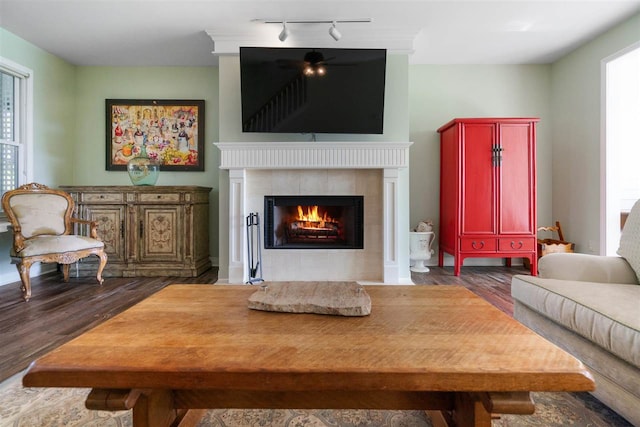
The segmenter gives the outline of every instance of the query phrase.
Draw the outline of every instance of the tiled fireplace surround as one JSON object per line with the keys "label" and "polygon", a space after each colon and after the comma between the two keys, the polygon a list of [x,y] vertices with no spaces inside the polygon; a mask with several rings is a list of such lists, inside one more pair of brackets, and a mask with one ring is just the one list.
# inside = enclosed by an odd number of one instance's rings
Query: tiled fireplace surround
{"label": "tiled fireplace surround", "polygon": [[364,220],[365,224],[364,249],[349,250],[336,249],[314,250],[282,249],[262,250],[263,277],[267,280],[352,280],[374,283],[406,283],[403,270],[408,270],[408,251],[400,250],[400,244],[405,245],[407,231],[399,229],[399,215],[409,215],[400,211],[401,202],[399,198],[408,182],[400,177],[400,170],[408,167],[410,142],[233,142],[215,144],[221,151],[221,169],[229,169],[229,283],[243,283],[248,280],[246,227],[245,218],[250,212],[258,212],[262,221],[264,195],[364,195]]}

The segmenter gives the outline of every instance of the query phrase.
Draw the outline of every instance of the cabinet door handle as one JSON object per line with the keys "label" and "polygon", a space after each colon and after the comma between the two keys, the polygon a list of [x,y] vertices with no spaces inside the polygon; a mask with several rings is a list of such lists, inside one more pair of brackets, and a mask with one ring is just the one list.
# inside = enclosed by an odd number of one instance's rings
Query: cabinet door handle
{"label": "cabinet door handle", "polygon": [[144,228],[143,221],[140,221],[139,226],[139,236],[142,238],[144,234]]}
{"label": "cabinet door handle", "polygon": [[473,241],[472,244],[472,248],[478,250],[483,248],[485,244],[484,241],[481,241],[478,246],[476,243],[476,241]]}
{"label": "cabinet door handle", "polygon": [[497,166],[501,165],[502,159],[502,151],[504,151],[504,149],[498,144],[492,144],[492,165]]}
{"label": "cabinet door handle", "polygon": [[522,249],[523,245],[523,242],[521,241],[518,242],[518,247],[516,247],[516,245],[515,241],[511,241],[511,245],[510,243],[512,249]]}
{"label": "cabinet door handle", "polygon": [[125,221],[123,220],[121,220],[121,226],[120,233],[122,238],[126,237],[125,236],[125,231],[124,229],[125,225]]}

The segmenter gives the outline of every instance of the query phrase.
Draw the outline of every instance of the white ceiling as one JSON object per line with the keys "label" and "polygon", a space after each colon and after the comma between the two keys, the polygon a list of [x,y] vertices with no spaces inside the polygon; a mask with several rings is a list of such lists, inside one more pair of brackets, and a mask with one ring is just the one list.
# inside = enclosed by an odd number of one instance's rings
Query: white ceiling
{"label": "white ceiling", "polygon": [[[213,66],[218,62],[212,51],[224,45],[228,50],[229,40],[236,40],[236,45],[261,40],[274,46],[319,45],[323,47],[376,47],[413,51],[409,62],[427,64],[506,64],[549,63],[640,11],[640,0],[491,1],[423,0],[404,1],[326,0],[193,0],[0,0],[0,27],[73,64],[91,66]],[[343,38],[336,43],[328,34],[329,24],[290,24],[291,36],[284,45],[276,38],[282,26],[253,21],[260,18],[278,20],[340,20],[371,17],[372,23],[337,24]]]}

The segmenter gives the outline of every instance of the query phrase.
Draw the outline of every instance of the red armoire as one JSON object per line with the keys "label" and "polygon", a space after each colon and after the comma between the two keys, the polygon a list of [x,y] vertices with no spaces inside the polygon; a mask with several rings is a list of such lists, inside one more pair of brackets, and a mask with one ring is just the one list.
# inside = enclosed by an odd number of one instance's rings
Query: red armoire
{"label": "red armoire", "polygon": [[438,129],[441,140],[439,267],[443,265],[444,252],[454,256],[454,274],[458,277],[464,259],[471,257],[494,258],[505,258],[507,266],[511,266],[511,257],[530,259],[531,275],[537,275],[536,220],[536,185],[535,128],[538,118],[459,118],[449,122]]}

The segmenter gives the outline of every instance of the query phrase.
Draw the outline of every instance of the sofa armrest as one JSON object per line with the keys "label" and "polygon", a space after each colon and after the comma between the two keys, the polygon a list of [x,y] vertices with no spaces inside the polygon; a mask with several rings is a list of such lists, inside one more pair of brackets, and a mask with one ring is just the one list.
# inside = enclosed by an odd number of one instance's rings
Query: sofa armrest
{"label": "sofa armrest", "polygon": [[611,283],[638,284],[638,281],[634,271],[624,258],[616,256],[603,256],[587,254],[573,253],[553,253],[544,256],[538,261],[539,276],[543,278],[550,278],[564,280],[570,280],[594,282]]}

